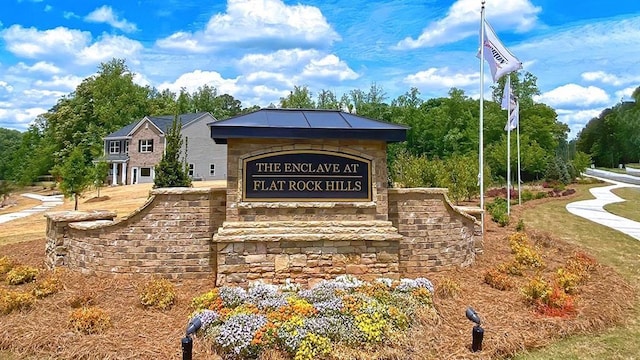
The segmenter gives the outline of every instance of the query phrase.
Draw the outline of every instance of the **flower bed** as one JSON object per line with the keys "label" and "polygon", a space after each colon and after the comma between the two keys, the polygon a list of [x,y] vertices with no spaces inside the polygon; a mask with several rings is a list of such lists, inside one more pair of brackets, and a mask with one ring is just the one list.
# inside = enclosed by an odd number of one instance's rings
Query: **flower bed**
{"label": "flower bed", "polygon": [[374,345],[386,342],[392,333],[407,330],[412,324],[416,311],[423,309],[433,310],[432,298],[434,290],[432,283],[425,278],[394,280],[382,278],[370,283],[361,281],[349,275],[330,280],[326,280],[305,291],[290,283],[280,286],[256,283],[247,290],[237,287],[224,287],[212,290],[193,299],[194,315],[200,318],[202,326],[198,334],[211,343],[216,350],[227,358],[256,358],[267,349],[276,349],[297,360],[319,358],[329,355],[336,344],[354,347]]}

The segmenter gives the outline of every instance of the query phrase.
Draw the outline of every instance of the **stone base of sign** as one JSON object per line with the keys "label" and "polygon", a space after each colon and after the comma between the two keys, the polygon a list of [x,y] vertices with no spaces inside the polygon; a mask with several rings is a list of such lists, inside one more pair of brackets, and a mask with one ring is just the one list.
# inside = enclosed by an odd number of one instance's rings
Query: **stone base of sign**
{"label": "stone base of sign", "polygon": [[217,246],[217,285],[247,285],[248,282],[259,279],[271,283],[283,283],[288,279],[303,284],[344,274],[354,275],[362,279],[371,279],[382,276],[397,279],[399,275],[398,250],[402,237],[389,221],[265,221],[261,222],[225,222],[213,239]]}

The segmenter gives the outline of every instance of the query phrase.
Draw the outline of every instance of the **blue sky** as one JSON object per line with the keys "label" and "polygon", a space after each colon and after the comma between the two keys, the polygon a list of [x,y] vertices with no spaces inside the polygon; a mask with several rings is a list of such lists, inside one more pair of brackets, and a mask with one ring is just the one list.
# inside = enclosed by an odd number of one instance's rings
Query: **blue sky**
{"label": "blue sky", "polygon": [[[171,0],[105,1],[83,0],[1,0],[0,25],[0,127],[24,130],[35,117],[51,108],[60,97],[70,93],[85,78],[95,73],[99,64],[112,58],[125,58],[139,84],[177,91],[183,86],[192,92],[205,83],[242,101],[244,106],[275,104],[296,85],[307,85],[314,96],[321,89],[333,90],[339,97],[352,89],[368,90],[373,82],[383,88],[389,101],[416,86],[424,99],[446,96],[451,87],[462,88],[467,95],[477,98],[480,93],[480,67],[477,55],[481,0],[405,0],[389,1],[367,0],[239,0],[217,1]],[[560,120],[570,125],[572,139],[586,122],[622,99],[628,99],[640,81],[640,2],[633,0],[583,0],[579,2],[550,0],[487,0],[486,17],[508,49],[524,63],[524,69],[537,77],[541,95],[536,99],[555,108]],[[489,95],[490,73],[485,65],[485,95]]]}

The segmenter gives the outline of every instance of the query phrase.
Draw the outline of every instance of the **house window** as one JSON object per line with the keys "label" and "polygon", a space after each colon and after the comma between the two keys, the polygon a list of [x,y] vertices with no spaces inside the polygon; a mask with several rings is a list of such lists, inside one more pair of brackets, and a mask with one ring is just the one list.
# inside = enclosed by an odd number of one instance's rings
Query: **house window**
{"label": "house window", "polygon": [[150,177],[151,175],[151,168],[147,167],[144,167],[140,168],[140,176],[143,177]]}
{"label": "house window", "polygon": [[125,141],[124,152],[126,154],[128,154],[129,148],[129,140],[127,140]]}
{"label": "house window", "polygon": [[191,177],[195,176],[194,175],[194,165],[195,164],[192,163],[188,164],[188,175]]}
{"label": "house window", "polygon": [[145,139],[143,140],[139,140],[139,152],[144,153],[148,153],[153,152],[153,139]]}
{"label": "house window", "polygon": [[215,176],[215,164],[210,164],[210,176]]}
{"label": "house window", "polygon": [[110,141],[109,144],[109,153],[112,154],[119,154],[120,152],[120,141]]}

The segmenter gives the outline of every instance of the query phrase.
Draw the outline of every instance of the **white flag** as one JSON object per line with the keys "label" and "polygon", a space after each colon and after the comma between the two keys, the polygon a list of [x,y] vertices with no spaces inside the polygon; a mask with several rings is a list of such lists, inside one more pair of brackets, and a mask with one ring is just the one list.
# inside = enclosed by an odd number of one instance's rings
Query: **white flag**
{"label": "white flag", "polygon": [[510,113],[507,125],[505,127],[505,131],[510,131],[516,129],[519,125],[519,102],[515,100],[515,104],[512,104],[512,106],[510,110]]}
{"label": "white flag", "polygon": [[484,27],[484,39],[482,39],[482,46],[484,46],[484,58],[489,64],[494,82],[497,82],[502,76],[522,68],[522,64],[501,42],[493,30],[489,23],[485,20],[483,25]]}
{"label": "white flag", "polygon": [[512,92],[510,84],[510,77],[508,76],[505,83],[501,105],[501,109],[510,111],[508,118],[508,121],[505,127],[505,131],[510,131],[516,129],[518,125],[519,119],[519,104],[515,96]]}

